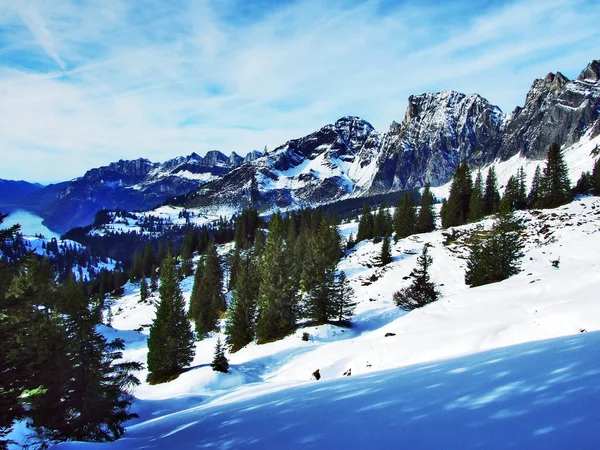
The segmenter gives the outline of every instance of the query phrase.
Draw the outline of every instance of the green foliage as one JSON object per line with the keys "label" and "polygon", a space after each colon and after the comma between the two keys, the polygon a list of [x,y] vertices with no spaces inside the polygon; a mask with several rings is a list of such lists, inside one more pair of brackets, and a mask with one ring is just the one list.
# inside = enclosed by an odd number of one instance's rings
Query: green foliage
{"label": "green foliage", "polygon": [[582,173],[573,190],[573,195],[589,195],[594,193],[595,183],[594,177],[593,177],[592,173],[588,172],[582,172]]}
{"label": "green foliage", "polygon": [[215,330],[220,313],[226,311],[226,303],[223,291],[223,274],[218,253],[215,245],[212,241],[208,246],[198,265],[196,273],[190,301],[190,307],[189,316],[195,323],[197,333],[199,337],[203,337],[208,333]]}
{"label": "green foliage", "polygon": [[25,419],[29,427],[33,429],[40,447],[46,447],[48,443],[75,439],[85,441],[109,441],[119,438],[124,431],[122,423],[136,416],[128,411],[132,398],[128,390],[139,382],[131,373],[141,367],[138,363],[120,363],[123,340],[108,341],[96,330],[101,321],[101,302],[93,302],[71,275],[60,287],[55,281],[56,276],[46,260],[30,256],[21,262],[0,262],[0,337],[3,343],[3,357],[0,372],[0,438],[8,432],[14,419]]}
{"label": "green foliage", "polygon": [[548,150],[546,166],[544,170],[544,176],[546,187],[546,194],[542,203],[542,207],[556,207],[569,202],[572,198],[567,166],[560,147],[557,143],[552,143]]}
{"label": "green foliage", "polygon": [[339,274],[335,283],[333,294],[333,303],[335,307],[335,317],[341,322],[349,319],[353,315],[357,303],[354,300],[354,290],[350,285],[345,273],[342,270]]}
{"label": "green foliage", "polygon": [[257,326],[257,337],[263,342],[281,338],[294,330],[298,313],[297,282],[293,275],[292,249],[288,246],[283,237],[284,232],[283,219],[280,214],[276,213],[270,218],[269,231],[258,269],[260,283],[258,294],[259,316]]}
{"label": "green foliage", "polygon": [[160,271],[160,283],[159,292],[160,302],[157,308],[156,316],[151,326],[148,341],[148,347],[147,366],[154,382],[159,382],[168,377],[178,374],[183,368],[191,363],[195,351],[194,344],[195,338],[185,312],[185,304],[176,272],[174,258],[168,253],[163,261]]}
{"label": "green foliage", "polygon": [[493,166],[489,168],[487,177],[486,178],[485,188],[483,198],[483,216],[488,215],[497,212],[500,201],[500,195],[498,191],[497,183],[497,179],[494,168]]}
{"label": "green foliage", "polygon": [[536,208],[540,207],[543,200],[546,194],[545,191],[545,187],[543,179],[541,170],[539,166],[537,166],[533,177],[531,189],[528,196],[528,206],[531,208]]}
{"label": "green foliage", "polygon": [[257,302],[259,283],[256,262],[252,256],[248,254],[245,256],[240,257],[237,273],[232,288],[232,293],[228,311],[225,332],[228,337],[228,343],[233,353],[253,341],[255,334],[257,315]]}
{"label": "green foliage", "polygon": [[386,236],[383,240],[381,251],[379,257],[379,262],[380,266],[384,266],[392,262],[391,246],[390,242],[390,238]]}
{"label": "green foliage", "polygon": [[361,242],[362,240],[371,239],[374,237],[374,218],[371,212],[369,205],[365,203],[360,219],[356,238],[356,242]]}
{"label": "green foliage", "polygon": [[395,239],[397,240],[411,235],[415,233],[417,228],[417,212],[411,195],[407,193],[402,198],[397,204],[395,209],[393,222],[394,222]]}
{"label": "green foliage", "polygon": [[488,237],[475,239],[470,249],[470,253],[467,263],[467,270],[465,276],[465,283],[472,287],[478,286],[503,280],[519,272],[523,245],[520,233],[522,227],[511,212],[500,215]]}
{"label": "green foliage", "polygon": [[600,159],[599,159],[595,162],[592,174],[593,178],[594,184],[593,194],[597,196],[600,195]]}
{"label": "green foliage", "polygon": [[469,207],[473,185],[469,167],[465,160],[457,168],[453,177],[452,183],[448,199],[443,208],[442,221],[443,228],[466,224],[469,216]]}
{"label": "green foliage", "polygon": [[421,199],[421,208],[420,206],[417,222],[417,232],[421,233],[432,232],[435,228],[435,213],[433,209],[434,198],[430,190],[430,185],[428,182],[425,186]]}
{"label": "green foliage", "polygon": [[224,348],[221,343],[220,337],[219,339],[218,337],[217,342],[215,349],[215,354],[211,366],[213,370],[219,372],[224,373],[228,373],[229,369],[229,363],[225,355]]}
{"label": "green foliage", "polygon": [[429,246],[425,245],[417,260],[417,265],[410,275],[413,279],[411,285],[394,293],[393,298],[396,305],[405,310],[411,310],[425,306],[425,305],[435,301],[440,297],[440,293],[436,289],[434,283],[430,281],[429,271],[434,259],[429,254]]}
{"label": "green foliage", "polygon": [[469,207],[469,221],[474,222],[479,220],[483,217],[484,213],[483,181],[481,171],[478,171],[474,186],[471,195]]}
{"label": "green foliage", "polygon": [[149,295],[149,287],[146,279],[145,277],[141,279],[140,286],[140,302],[144,302],[148,299]]}

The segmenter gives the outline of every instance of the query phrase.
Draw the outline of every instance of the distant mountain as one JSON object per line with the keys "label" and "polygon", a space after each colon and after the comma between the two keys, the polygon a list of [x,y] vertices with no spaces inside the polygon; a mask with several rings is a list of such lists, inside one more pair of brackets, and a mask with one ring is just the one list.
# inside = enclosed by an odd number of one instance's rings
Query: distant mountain
{"label": "distant mountain", "polygon": [[218,151],[209,151],[203,158],[194,152],[188,156],[174,158],[163,163],[155,163],[146,159],[128,160],[121,160],[103,167],[92,169],[79,178],[70,181],[48,186],[22,200],[22,206],[36,213],[45,219],[44,224],[54,231],[63,232],[77,226],[87,225],[92,222],[96,213],[102,209],[142,210],[151,208],[171,197],[187,193],[218,177],[223,175],[244,162],[244,158],[234,153],[228,156]]}
{"label": "distant mountain", "polygon": [[174,203],[189,207],[210,206],[229,206],[235,208],[250,205],[261,208],[283,208],[291,206],[308,206],[328,202],[362,192],[370,183],[381,142],[381,135],[375,131],[371,124],[357,117],[345,117],[302,138],[291,140],[267,154],[245,164],[204,186],[192,194],[175,199]]}
{"label": "distant mountain", "polygon": [[0,213],[8,213],[18,208],[21,203],[23,198],[43,188],[43,185],[36,183],[31,183],[24,181],[16,181],[0,179]]}
{"label": "distant mountain", "polygon": [[45,218],[46,225],[61,232],[75,226],[91,223],[98,209],[143,210],[164,202],[186,207],[209,207],[228,212],[251,204],[264,211],[324,204],[339,200],[420,188],[427,183],[437,186],[448,183],[460,161],[465,160],[474,168],[482,167],[520,155],[535,160],[543,159],[550,144],[555,141],[566,147],[578,142],[585,134],[589,139],[600,134],[600,62],[592,61],[574,81],[559,73],[551,73],[542,79],[535,80],[523,104],[508,115],[479,95],[450,91],[410,96],[402,123],[392,122],[387,133],[379,133],[366,121],[358,117],[344,117],[306,136],[291,140],[264,155],[255,151],[242,158],[234,153],[229,156],[213,150],[203,157],[193,154],[158,164],[147,160],[121,161],[88,172],[82,177],[71,182],[46,187],[28,198],[30,208]]}
{"label": "distant mountain", "polygon": [[570,81],[560,73],[547,75],[544,79],[535,80],[523,106],[507,115],[480,95],[449,91],[411,96],[402,123],[392,122],[388,132],[380,135],[368,122],[356,117],[346,117],[307,136],[290,141],[273,152],[237,169],[182,198],[174,199],[174,204],[192,207],[221,205],[236,207],[249,204],[270,209],[329,203],[343,198],[380,194],[423,187],[427,183],[437,186],[448,183],[460,161],[465,160],[474,168],[486,166],[498,160],[506,160],[518,154],[529,159],[543,160],[550,144],[555,141],[566,147],[578,142],[587,132],[591,139],[600,133],[600,62],[592,61],[576,80]]}

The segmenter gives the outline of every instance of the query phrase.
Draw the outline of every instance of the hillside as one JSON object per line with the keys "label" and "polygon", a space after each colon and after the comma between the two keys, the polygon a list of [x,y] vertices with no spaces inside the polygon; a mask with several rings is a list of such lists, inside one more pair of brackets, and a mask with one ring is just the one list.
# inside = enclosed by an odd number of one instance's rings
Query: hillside
{"label": "hillside", "polygon": [[[350,448],[389,443],[439,448],[441,442],[453,442],[461,448],[499,448],[510,442],[517,447],[528,445],[547,448],[585,447],[597,438],[597,417],[593,411],[600,396],[598,352],[600,308],[596,295],[600,286],[600,264],[595,256],[600,249],[600,198],[588,196],[558,209],[518,213],[526,225],[526,247],[521,273],[502,282],[471,289],[464,285],[465,250],[461,243],[476,226],[490,227],[492,220],[457,228],[451,240],[446,230],[404,238],[393,245],[393,262],[384,268],[374,267],[373,260],[382,245],[363,240],[339,265],[349,276],[359,302],[351,330],[329,325],[302,329],[280,341],[262,345],[251,344],[230,357],[232,369],[228,375],[217,374],[210,369],[216,334],[198,343],[192,369],[168,384],[153,386],[144,383],[136,389],[134,408],[141,417],[131,424],[123,440],[101,446],[120,448],[211,445],[221,448],[277,448],[284,438],[291,447],[319,448],[334,443]],[[154,315],[154,305],[138,303],[138,287],[129,284],[127,294],[113,304],[113,329],[104,328],[105,335],[127,339],[126,357],[145,362],[147,329]],[[415,265],[416,254],[428,242],[434,260],[432,276],[444,296],[439,301],[407,314],[392,304],[392,293],[410,281],[404,279]],[[356,222],[342,226],[342,234],[356,233]],[[193,280],[188,278],[182,284],[188,300]],[[317,368],[322,376],[319,382],[311,377]],[[309,332],[309,342],[300,339],[303,332]],[[559,259],[559,269],[551,264]]]}

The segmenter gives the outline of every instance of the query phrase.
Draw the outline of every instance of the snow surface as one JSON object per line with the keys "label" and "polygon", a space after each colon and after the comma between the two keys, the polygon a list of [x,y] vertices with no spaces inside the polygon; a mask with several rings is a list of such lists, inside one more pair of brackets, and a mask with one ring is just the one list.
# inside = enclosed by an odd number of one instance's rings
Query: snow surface
{"label": "snow surface", "polygon": [[[375,447],[442,448],[593,448],[600,440],[600,332],[600,303],[597,292],[600,288],[600,197],[586,197],[557,209],[518,213],[527,225],[525,254],[521,273],[503,282],[471,289],[464,285],[465,251],[460,244],[473,229],[491,226],[492,220],[453,229],[412,236],[393,244],[393,263],[381,268],[374,263],[382,244],[363,240],[342,260],[338,268],[346,272],[355,291],[358,305],[351,330],[331,325],[304,328],[279,341],[262,345],[251,344],[230,357],[231,373],[218,375],[210,369],[217,333],[197,343],[192,369],[170,383],[154,386],[143,383],[136,389],[133,410],[141,416],[129,424],[125,437],[114,443],[92,445],[101,448],[371,448]],[[102,327],[104,335],[126,339],[125,358],[145,362],[148,327],[154,315],[155,295],[146,303],[139,303],[139,286],[129,284],[123,297],[113,302],[113,328]],[[407,277],[426,243],[434,260],[431,275],[444,296],[437,302],[406,314],[392,303],[392,293],[411,282]],[[193,278],[187,277],[181,285],[188,301]],[[356,233],[357,223],[343,225],[344,234]],[[65,443],[60,448],[80,447],[91,444]],[[311,374],[319,368],[322,379],[316,382]],[[300,339],[304,331],[309,334],[308,342]],[[457,241],[448,242],[453,230]],[[558,270],[551,262],[560,259]]]}
{"label": "snow surface", "polygon": [[[598,156],[593,153],[596,147],[600,148],[600,134],[594,138],[590,138],[591,129],[580,141],[567,148],[563,152],[564,158],[567,165],[572,186],[574,186],[580,177],[582,172],[591,171]],[[493,166],[496,174],[501,194],[502,193],[510,176],[517,175],[519,168],[523,167],[526,174],[527,184],[528,191],[531,187],[531,183],[536,169],[539,165],[542,172],[546,164],[545,160],[538,161],[525,158],[518,154],[508,160],[503,162],[497,161],[481,169],[483,180],[484,182],[490,167]],[[448,198],[450,188],[452,181],[438,187],[432,187],[431,191],[437,199]],[[472,171],[472,177],[474,182],[478,169]]]}

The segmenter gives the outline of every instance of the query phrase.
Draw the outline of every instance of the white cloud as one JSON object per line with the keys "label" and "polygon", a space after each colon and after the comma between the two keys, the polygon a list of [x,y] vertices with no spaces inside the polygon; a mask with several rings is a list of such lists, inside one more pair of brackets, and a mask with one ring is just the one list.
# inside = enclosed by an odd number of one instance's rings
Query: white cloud
{"label": "white cloud", "polygon": [[[375,1],[357,3],[302,0],[275,7],[257,16],[241,17],[237,2],[132,2],[117,0],[80,2],[72,1],[28,2],[0,15],[0,29],[11,29],[6,48],[0,49],[0,144],[4,162],[0,168],[0,178],[22,178],[34,180],[59,180],[78,176],[88,169],[121,158],[148,157],[156,161],[193,151],[202,152],[215,148],[242,154],[265,145],[273,146],[307,133],[346,114],[360,115],[384,132],[392,120],[402,120],[408,95],[444,89],[478,92],[507,111],[521,103],[533,79],[553,69],[574,76],[589,60],[600,57],[600,33],[595,22],[600,15],[600,5],[593,1],[518,1],[477,11],[474,3],[453,4],[452,9],[412,4],[390,5]],[[38,52],[41,48],[48,59],[45,64]]]}

